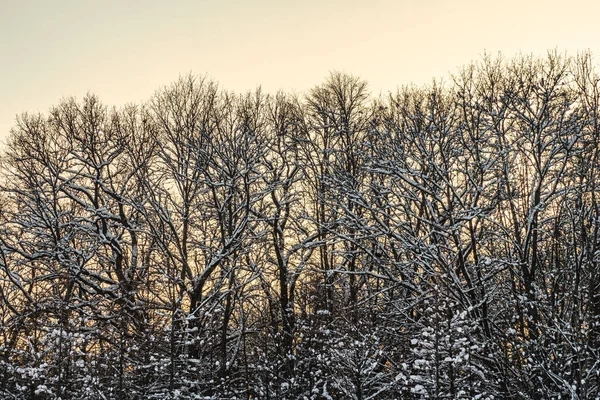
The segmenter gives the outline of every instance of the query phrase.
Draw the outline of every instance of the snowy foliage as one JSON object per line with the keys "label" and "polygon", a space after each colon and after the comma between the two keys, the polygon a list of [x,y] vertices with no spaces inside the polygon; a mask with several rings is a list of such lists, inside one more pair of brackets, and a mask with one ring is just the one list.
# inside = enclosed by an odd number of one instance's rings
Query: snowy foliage
{"label": "snowy foliage", "polygon": [[600,397],[600,155],[600,81],[587,54],[572,59],[552,52],[547,58],[485,59],[462,69],[446,84],[404,88],[385,97],[371,98],[364,80],[337,72],[303,96],[229,93],[208,80],[189,75],[162,89],[146,104],[111,110],[90,94],[81,101],[64,100],[46,115],[25,114],[18,118],[1,161],[0,192],[0,399],[357,399],[591,399]]}

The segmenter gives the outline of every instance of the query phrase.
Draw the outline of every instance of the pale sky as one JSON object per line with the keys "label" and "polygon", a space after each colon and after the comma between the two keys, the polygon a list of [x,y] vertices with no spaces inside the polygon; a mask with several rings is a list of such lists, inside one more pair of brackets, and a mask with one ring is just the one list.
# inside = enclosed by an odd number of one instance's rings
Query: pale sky
{"label": "pale sky", "polygon": [[405,84],[427,84],[434,78],[447,78],[461,66],[480,58],[485,51],[494,54],[500,51],[508,57],[521,53],[544,55],[549,48],[574,55],[588,48],[600,61],[600,1],[568,0],[506,0],[502,1],[468,0],[307,0],[297,1],[275,0],[182,0],[178,1],[126,0],[0,0],[0,140],[4,142],[17,114],[25,111],[46,113],[49,108],[68,95],[82,98],[87,92],[96,93],[105,104],[118,106],[145,101],[159,88],[190,72],[207,76],[219,82],[222,88],[238,91],[252,90],[260,85],[269,93],[279,89],[302,92],[323,81],[330,71],[337,70],[360,76],[369,82],[372,94],[385,93]]}

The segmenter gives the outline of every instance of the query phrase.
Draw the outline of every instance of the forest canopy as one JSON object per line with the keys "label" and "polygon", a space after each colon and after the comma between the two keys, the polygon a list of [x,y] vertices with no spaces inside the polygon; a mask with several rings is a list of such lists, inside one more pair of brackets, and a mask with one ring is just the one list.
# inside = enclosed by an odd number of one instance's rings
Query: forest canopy
{"label": "forest canopy", "polygon": [[600,78],[589,54],[572,57],[554,52],[543,58],[521,56],[510,59],[485,57],[456,71],[446,82],[406,88],[375,98],[362,78],[335,72],[305,94],[231,93],[203,76],[188,75],[161,89],[146,103],[116,108],[105,105],[94,95],[61,101],[46,114],[26,113],[18,117],[0,161],[0,398],[12,399],[552,399],[588,399],[600,397],[600,163]]}

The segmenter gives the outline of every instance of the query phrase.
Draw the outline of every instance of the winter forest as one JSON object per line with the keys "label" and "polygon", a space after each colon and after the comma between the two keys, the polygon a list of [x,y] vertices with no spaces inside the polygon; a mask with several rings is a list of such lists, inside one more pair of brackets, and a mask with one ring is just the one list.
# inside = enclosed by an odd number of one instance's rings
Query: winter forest
{"label": "winter forest", "polygon": [[546,57],[485,57],[426,87],[409,86],[375,97],[363,79],[336,71],[304,94],[231,93],[203,76],[188,75],[157,91],[146,103],[116,108],[103,104],[95,95],[61,101],[45,115],[26,113],[18,118],[2,154],[0,172],[0,399],[356,399],[599,399],[600,395],[600,77],[589,53],[573,57],[552,52]]}

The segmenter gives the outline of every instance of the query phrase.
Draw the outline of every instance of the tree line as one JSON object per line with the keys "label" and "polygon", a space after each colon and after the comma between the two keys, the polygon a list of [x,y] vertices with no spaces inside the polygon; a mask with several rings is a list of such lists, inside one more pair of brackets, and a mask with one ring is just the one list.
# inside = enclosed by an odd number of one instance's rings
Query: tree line
{"label": "tree line", "polygon": [[573,57],[550,52],[547,57],[484,58],[460,69],[445,83],[438,81],[424,87],[409,86],[375,99],[365,80],[337,72],[303,95],[227,92],[205,77],[188,75],[163,88],[144,104],[109,109],[94,95],[62,101],[45,115],[26,113],[17,118],[0,162],[0,397],[10,399],[547,399],[591,399],[600,396],[600,213],[599,202],[600,79],[589,53]]}

